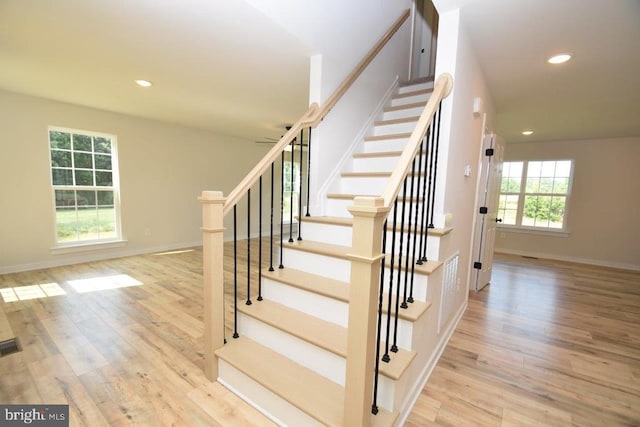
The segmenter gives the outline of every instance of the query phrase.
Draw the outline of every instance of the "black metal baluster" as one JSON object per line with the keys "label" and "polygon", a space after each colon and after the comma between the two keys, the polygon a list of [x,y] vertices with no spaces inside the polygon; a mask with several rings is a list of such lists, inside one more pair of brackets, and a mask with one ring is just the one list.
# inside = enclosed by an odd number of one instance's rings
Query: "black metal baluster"
{"label": "black metal baluster", "polygon": [[[418,245],[418,212],[419,210],[417,205],[414,214],[413,245],[412,255],[412,259],[415,260],[416,258],[416,252]],[[411,272],[410,287],[409,296],[406,300],[410,303],[414,303],[413,292],[414,286],[415,268],[416,262],[411,262]],[[413,189],[411,190],[412,197],[415,197],[416,201],[419,195],[420,178],[422,174],[420,168],[421,170],[421,157],[418,161],[418,166],[417,170],[418,176],[418,182],[416,186],[416,192],[414,196]],[[415,169],[416,160],[414,157],[412,169],[416,170]],[[420,147],[420,155],[422,155],[422,144]]]}
{"label": "black metal baluster", "polygon": [[[393,352],[398,352],[397,342],[399,315],[400,298],[402,279],[402,253],[403,247],[404,227],[406,196],[406,177],[403,184],[401,220],[400,233],[400,243],[398,253],[398,270],[397,274],[398,276],[396,289],[394,321],[394,340],[390,350]],[[394,233],[396,232],[394,226]]]}
{"label": "black metal baluster", "polygon": [[236,205],[234,205],[233,212],[233,217],[234,249],[234,330],[233,339],[240,337],[237,330],[238,321],[237,306],[237,244],[237,218]]}
{"label": "black metal baluster", "polygon": [[274,166],[275,160],[271,165],[271,184],[270,207],[270,264],[269,271],[274,272],[273,261],[273,229],[274,207]]}
{"label": "black metal baluster", "polygon": [[420,262],[423,263],[427,261],[426,252],[428,237],[428,217],[432,200],[432,184],[433,162],[433,151],[434,123],[432,120],[429,130],[431,143],[427,145],[428,157],[429,161],[425,166],[425,172],[428,176],[427,183],[427,193],[425,203],[425,208],[423,212],[422,225],[424,237],[423,244],[420,251]]}
{"label": "black metal baluster", "polygon": [[302,191],[303,181],[302,177],[303,159],[303,141],[304,129],[301,129],[300,134],[300,144],[299,168],[298,204],[298,235],[297,239],[298,241],[302,240],[301,234],[302,214]]}
{"label": "black metal baluster", "polygon": [[257,300],[262,301],[263,299],[261,294],[262,286],[262,221],[262,200],[263,196],[262,179],[262,174],[259,179],[259,218],[258,255],[258,295]]}
{"label": "black metal baluster", "polygon": [[251,189],[248,189],[247,194],[247,296],[246,305],[251,305],[252,303],[250,298],[251,294],[251,231]]}
{"label": "black metal baluster", "polygon": [[[428,161],[428,157],[429,145],[428,143],[430,135],[430,128],[428,128],[427,133],[422,143],[420,148],[421,158],[422,160],[423,145],[424,147],[424,170],[422,174],[422,197],[420,213],[421,225],[421,235],[420,246],[416,263],[420,265],[423,264],[421,257],[421,249],[425,239],[426,239],[426,219],[425,221],[426,213],[426,193],[427,181]],[[417,191],[420,192],[420,189]]]}
{"label": "black metal baluster", "polygon": [[395,247],[395,235],[397,212],[397,197],[394,201],[394,209],[392,225],[392,238],[390,260],[390,268],[389,289],[388,296],[387,319],[386,330],[385,353],[381,359],[385,362],[389,362],[390,358],[389,354],[391,337],[390,336],[390,329],[392,314],[391,316],[392,310],[393,283],[394,269]]}
{"label": "black metal baluster", "polygon": [[[407,240],[407,251],[405,259],[405,276],[404,281],[405,285],[404,289],[403,300],[401,307],[406,309],[408,307],[407,303],[408,299],[408,289],[409,267],[409,263],[411,250],[412,224],[411,217],[412,219],[414,205],[413,194],[414,183],[415,177],[415,157],[412,162],[411,175],[411,182],[409,194],[410,201],[408,217]],[[405,186],[408,178],[408,176],[405,180]],[[413,282],[413,277],[411,277],[411,281]],[[413,244],[415,245],[415,238]],[[411,263],[413,267],[413,260]]]}
{"label": "black metal baluster", "polygon": [[384,278],[385,262],[384,249],[386,245],[386,230],[387,222],[386,219],[383,226],[382,247],[383,255],[381,259],[381,266],[379,288],[378,308],[377,325],[376,352],[374,375],[374,386],[373,393],[372,412],[375,416],[379,411],[377,405],[378,381],[380,356],[382,319],[384,283]]}
{"label": "black metal baluster", "polygon": [[280,182],[281,186],[281,198],[280,221],[280,260],[279,269],[284,269],[283,260],[283,238],[284,234],[283,230],[284,214],[284,150],[281,154],[281,178]]}
{"label": "black metal baluster", "polygon": [[293,203],[294,171],[294,167],[293,167],[295,151],[295,145],[296,139],[294,138],[291,142],[290,169],[289,192],[289,228],[290,233],[288,242],[293,244]]}
{"label": "black metal baluster", "polygon": [[313,128],[309,127],[308,131],[307,162],[307,199],[306,214],[305,216],[309,217],[310,215],[309,211],[310,191],[310,180],[311,158],[311,132]]}
{"label": "black metal baluster", "polygon": [[438,113],[437,124],[434,132],[436,133],[435,140],[435,162],[434,169],[433,188],[434,200],[432,204],[431,209],[429,228],[434,228],[433,220],[434,220],[435,195],[438,162],[439,141],[440,131],[441,113],[442,101],[441,101],[438,108]]}

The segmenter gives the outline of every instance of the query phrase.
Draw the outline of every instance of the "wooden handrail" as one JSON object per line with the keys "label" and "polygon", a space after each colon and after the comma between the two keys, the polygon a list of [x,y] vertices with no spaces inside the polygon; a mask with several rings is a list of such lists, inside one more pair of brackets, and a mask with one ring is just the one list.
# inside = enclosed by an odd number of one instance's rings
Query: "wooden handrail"
{"label": "wooden handrail", "polygon": [[227,198],[224,209],[224,215],[228,214],[233,207],[256,182],[265,171],[271,165],[298,134],[300,130],[308,126],[309,121],[316,115],[319,108],[317,103],[313,103],[304,114],[285,134],[232,191]]}
{"label": "wooden handrail", "polygon": [[298,134],[305,127],[316,127],[352,85],[407,19],[411,13],[407,9],[396,21],[338,87],[321,107],[316,103],[311,104],[309,108],[303,115],[279,141],[272,148],[231,192],[227,198],[224,208],[224,215],[228,214],[246,192],[250,188],[256,183],[259,178]]}
{"label": "wooden handrail", "polygon": [[420,146],[429,126],[442,99],[449,95],[453,87],[453,77],[446,73],[441,75],[436,79],[433,92],[428,101],[406,145],[394,170],[393,171],[382,195],[385,207],[390,207],[398,195],[401,188],[402,184],[410,169],[413,161],[417,154]]}

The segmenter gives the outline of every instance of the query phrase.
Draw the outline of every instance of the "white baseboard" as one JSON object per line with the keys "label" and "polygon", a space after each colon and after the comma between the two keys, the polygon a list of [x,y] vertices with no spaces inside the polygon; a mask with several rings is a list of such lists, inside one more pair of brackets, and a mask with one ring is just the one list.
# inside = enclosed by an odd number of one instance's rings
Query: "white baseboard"
{"label": "white baseboard", "polygon": [[590,265],[633,271],[640,271],[640,265],[634,264],[623,263],[601,260],[583,258],[544,253],[531,252],[525,251],[514,250],[503,248],[495,248],[495,253],[500,253],[509,255],[513,255],[559,261]]}
{"label": "white baseboard", "polygon": [[400,408],[400,416],[395,425],[400,426],[405,424],[422,391],[425,387],[429,379],[457,326],[459,322],[462,318],[467,307],[467,301],[465,301],[456,314],[446,331],[442,336],[435,351],[419,375],[420,380],[416,384],[407,396]]}
{"label": "white baseboard", "polygon": [[81,253],[76,253],[72,256],[65,256],[62,258],[23,264],[4,266],[0,266],[0,274],[6,274],[56,267],[75,264],[112,259],[159,252],[163,252],[202,246],[202,241],[195,241],[191,242],[186,242],[143,248],[110,250],[106,252],[93,249],[89,251]]}

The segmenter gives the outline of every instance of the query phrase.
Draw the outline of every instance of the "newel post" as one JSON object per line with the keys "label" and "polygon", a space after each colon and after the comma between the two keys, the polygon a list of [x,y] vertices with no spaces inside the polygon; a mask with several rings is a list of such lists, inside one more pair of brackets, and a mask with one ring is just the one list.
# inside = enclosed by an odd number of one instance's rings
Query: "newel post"
{"label": "newel post", "polygon": [[204,334],[205,376],[212,381],[216,381],[218,376],[218,362],[214,352],[224,345],[224,284],[223,261],[224,256],[223,245],[223,211],[225,199],[222,192],[216,191],[203,191],[199,199],[203,206],[202,230],[203,234],[203,264],[204,286],[203,292],[204,306]]}
{"label": "newel post", "polygon": [[384,200],[380,197],[355,197],[353,206],[348,207],[353,216],[352,251],[349,255],[351,265],[349,299],[349,314],[345,387],[344,426],[369,426],[371,419],[376,332],[378,291],[380,276],[380,261],[382,257],[382,235],[384,220],[389,209],[384,207]]}

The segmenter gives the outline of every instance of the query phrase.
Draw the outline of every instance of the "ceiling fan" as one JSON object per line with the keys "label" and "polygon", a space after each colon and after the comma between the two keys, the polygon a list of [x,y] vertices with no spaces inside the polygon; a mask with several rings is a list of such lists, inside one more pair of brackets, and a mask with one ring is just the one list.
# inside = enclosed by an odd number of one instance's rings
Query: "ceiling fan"
{"label": "ceiling fan", "polygon": [[[265,137],[261,140],[254,141],[256,142],[254,143],[261,144],[275,144],[285,135],[283,135],[279,138],[269,137]],[[308,145],[308,135],[304,135],[303,143],[303,147],[307,147]],[[291,125],[286,125],[285,128],[288,132],[291,128]],[[285,149],[285,151],[291,151],[290,146]],[[298,141],[297,140],[295,146],[298,147],[300,145]]]}

